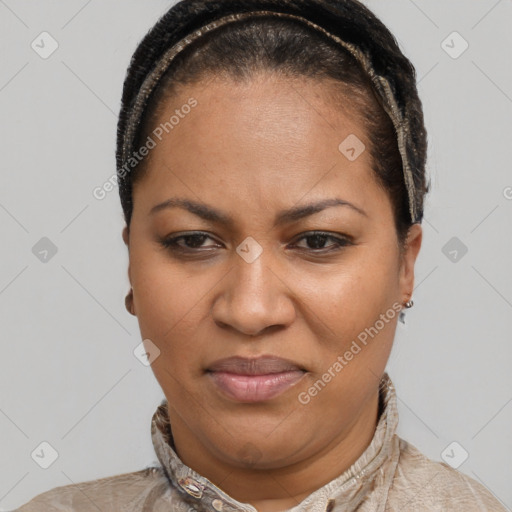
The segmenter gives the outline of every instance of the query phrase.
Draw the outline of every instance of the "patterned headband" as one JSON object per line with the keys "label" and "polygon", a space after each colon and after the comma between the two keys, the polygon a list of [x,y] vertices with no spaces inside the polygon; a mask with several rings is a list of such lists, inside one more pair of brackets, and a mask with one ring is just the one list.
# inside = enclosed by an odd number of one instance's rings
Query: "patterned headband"
{"label": "patterned headband", "polygon": [[124,166],[130,157],[133,147],[135,134],[150,95],[176,55],[186,47],[206,33],[225,24],[252,17],[267,15],[296,19],[321,32],[339,44],[351,53],[364,69],[372,82],[384,109],[393,122],[397,136],[398,147],[402,158],[404,179],[408,194],[409,210],[412,224],[418,221],[418,215],[414,181],[406,150],[407,139],[406,141],[407,124],[404,120],[388,80],[376,73],[367,55],[354,45],[343,40],[316,24],[303,17],[288,13],[283,13],[272,11],[261,10],[255,11],[231,14],[209,23],[191,33],[167,50],[158,61],[153,69],[146,77],[138,93],[129,115],[122,147],[122,162]]}

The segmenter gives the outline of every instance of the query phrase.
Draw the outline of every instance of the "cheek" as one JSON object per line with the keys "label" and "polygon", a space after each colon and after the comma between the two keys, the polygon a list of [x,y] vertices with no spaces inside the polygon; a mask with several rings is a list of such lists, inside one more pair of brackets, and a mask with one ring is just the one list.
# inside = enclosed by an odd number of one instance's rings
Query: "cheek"
{"label": "cheek", "polygon": [[[384,368],[392,347],[398,316],[396,299],[398,295],[398,271],[392,251],[378,251],[374,248],[360,252],[349,262],[328,273],[319,280],[317,275],[312,275],[307,279],[306,294],[302,296],[310,311],[308,314],[314,334],[323,350],[314,353],[320,364],[316,369],[322,373],[331,370],[336,376],[329,387],[330,391],[320,400],[319,405],[324,399],[326,407],[333,394],[344,392],[354,383],[362,387],[362,376],[367,374],[368,368],[377,376]],[[337,360],[339,365],[333,367]],[[338,356],[343,358],[339,363]]]}
{"label": "cheek", "polygon": [[149,339],[157,346],[160,352],[158,357],[152,362],[151,368],[160,385],[172,398],[172,403],[180,403],[183,395],[188,397],[189,387],[186,383],[196,376],[198,348],[194,346],[201,317],[205,315],[205,306],[201,299],[208,288],[201,285],[200,280],[194,279],[167,262],[163,263],[160,256],[154,257],[146,253],[138,257],[134,253],[132,263],[132,279],[134,291],[134,303],[142,339]]}
{"label": "cheek", "polygon": [[395,301],[398,294],[398,270],[390,253],[384,254],[378,254],[369,250],[364,252],[360,251],[351,261],[319,276],[316,272],[302,275],[300,280],[301,288],[301,295],[310,308],[336,332],[352,333],[374,323],[381,313],[385,313]]}
{"label": "cheek", "polygon": [[208,295],[206,291],[213,286],[200,279],[191,277],[190,273],[175,265],[164,254],[158,251],[142,250],[134,250],[130,257],[131,273],[134,292],[134,304],[142,336],[146,338],[155,339],[157,344],[169,344],[170,340],[176,337],[185,338],[197,327],[199,317],[204,315],[205,301]]}

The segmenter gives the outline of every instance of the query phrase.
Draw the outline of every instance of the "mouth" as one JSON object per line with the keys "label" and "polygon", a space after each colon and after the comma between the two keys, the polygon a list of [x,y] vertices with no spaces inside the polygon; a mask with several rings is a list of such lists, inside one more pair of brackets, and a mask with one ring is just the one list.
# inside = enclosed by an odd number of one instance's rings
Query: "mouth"
{"label": "mouth", "polygon": [[277,397],[298,383],[308,371],[289,360],[273,356],[267,355],[256,358],[247,358],[238,356],[222,359],[217,361],[207,368],[206,372],[214,386],[223,396],[238,402],[261,402]]}

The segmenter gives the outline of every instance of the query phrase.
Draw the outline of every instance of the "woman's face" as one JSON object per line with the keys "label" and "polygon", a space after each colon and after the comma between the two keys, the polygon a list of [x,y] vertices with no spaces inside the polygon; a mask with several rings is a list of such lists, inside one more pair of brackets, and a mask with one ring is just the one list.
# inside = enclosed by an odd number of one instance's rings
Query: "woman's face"
{"label": "woman's face", "polygon": [[[217,80],[185,87],[167,104],[158,123],[177,115],[151,149],[148,172],[133,188],[134,207],[129,236],[129,275],[133,290],[133,305],[148,352],[154,353],[153,344],[161,351],[151,366],[166,396],[175,439],[195,439],[208,455],[237,466],[276,468],[313,457],[348,435],[357,423],[375,429],[378,386],[392,347],[399,311],[412,294],[414,262],[421,243],[421,226],[414,226],[402,261],[400,257],[390,200],[373,176],[365,128],[335,107],[328,98],[326,84],[260,75],[246,84]],[[285,359],[296,367],[269,366],[221,367],[213,364],[228,357],[258,358],[264,354]],[[170,200],[188,202],[190,209],[183,206],[159,206]],[[173,237],[185,237],[166,247],[163,242]]]}

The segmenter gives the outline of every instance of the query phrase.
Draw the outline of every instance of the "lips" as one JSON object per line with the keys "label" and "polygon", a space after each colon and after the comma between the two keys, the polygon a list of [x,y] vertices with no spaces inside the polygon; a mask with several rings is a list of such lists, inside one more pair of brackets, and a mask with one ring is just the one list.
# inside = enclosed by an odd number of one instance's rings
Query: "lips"
{"label": "lips", "polygon": [[293,371],[304,370],[304,368],[300,367],[289,360],[270,355],[267,355],[256,358],[248,358],[237,356],[221,359],[209,366],[208,371],[217,371],[240,374],[241,375],[262,375],[278,373],[289,371]]}
{"label": "lips", "polygon": [[269,400],[283,393],[301,380],[306,373],[305,369],[289,360],[269,355],[256,358],[247,358],[236,356],[219,360],[208,367],[207,374],[216,389],[225,397],[240,402],[257,402]]}

